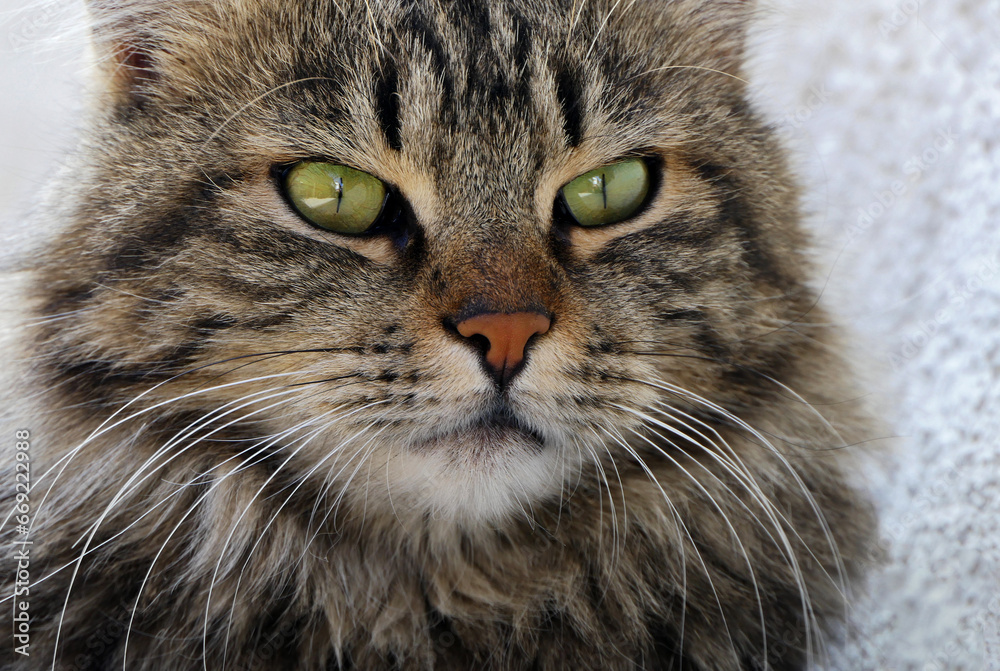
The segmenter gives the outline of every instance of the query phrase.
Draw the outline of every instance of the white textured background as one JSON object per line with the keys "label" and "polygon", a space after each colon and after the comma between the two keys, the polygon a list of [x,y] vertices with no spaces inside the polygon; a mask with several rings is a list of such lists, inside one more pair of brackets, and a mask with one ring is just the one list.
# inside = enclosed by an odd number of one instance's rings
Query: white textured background
{"label": "white textured background", "polygon": [[[1000,0],[774,0],[757,31],[754,66],[760,105],[780,124],[801,168],[823,273],[820,284],[843,325],[852,330],[872,379],[872,402],[890,407],[889,432],[901,438],[893,454],[869,476],[883,519],[883,543],[889,562],[871,578],[870,596],[856,603],[851,640],[831,666],[840,670],[1000,670],[1000,248]],[[31,206],[34,192],[71,140],[78,94],[86,69],[78,52],[51,39],[67,25],[59,14],[45,9],[23,10],[24,0],[0,0],[0,218],[6,238],[2,252],[21,249],[15,241],[26,233],[15,213]]]}

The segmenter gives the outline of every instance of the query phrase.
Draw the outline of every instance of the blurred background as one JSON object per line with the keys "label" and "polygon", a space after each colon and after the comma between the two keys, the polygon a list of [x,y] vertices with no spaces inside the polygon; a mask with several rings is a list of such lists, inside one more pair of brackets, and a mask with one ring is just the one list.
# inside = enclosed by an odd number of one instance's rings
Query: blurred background
{"label": "blurred background", "polygon": [[86,33],[82,3],[75,0],[0,0],[0,238],[5,244],[0,254],[25,253],[20,246],[30,244],[31,231],[17,223],[38,197],[48,174],[57,169],[61,156],[73,147],[83,100],[84,84],[89,72],[85,59]]}
{"label": "blurred background", "polygon": [[[751,69],[757,106],[773,120],[791,150],[806,190],[804,202],[816,240],[819,288],[853,341],[872,405],[883,409],[887,435],[898,438],[890,451],[885,441],[869,447],[882,457],[866,463],[865,476],[881,511],[883,567],[872,575],[867,595],[856,600],[847,639],[828,665],[832,669],[1000,670],[1000,255],[1000,0],[769,0],[753,30]],[[33,231],[23,216],[73,140],[87,72],[80,7],[71,2],[26,6],[23,0],[0,0],[0,257],[9,260],[27,252]]]}

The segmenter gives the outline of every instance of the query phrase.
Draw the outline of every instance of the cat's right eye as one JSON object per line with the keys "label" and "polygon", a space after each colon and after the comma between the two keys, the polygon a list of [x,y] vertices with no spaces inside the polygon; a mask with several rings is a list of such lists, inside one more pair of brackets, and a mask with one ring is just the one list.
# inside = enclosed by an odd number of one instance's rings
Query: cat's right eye
{"label": "cat's right eye", "polygon": [[367,173],[345,166],[331,163],[312,161],[303,161],[290,168],[285,175],[283,186],[289,200],[293,206],[306,220],[323,229],[346,235],[361,235],[371,230],[380,217],[388,198],[388,189],[382,181]]}

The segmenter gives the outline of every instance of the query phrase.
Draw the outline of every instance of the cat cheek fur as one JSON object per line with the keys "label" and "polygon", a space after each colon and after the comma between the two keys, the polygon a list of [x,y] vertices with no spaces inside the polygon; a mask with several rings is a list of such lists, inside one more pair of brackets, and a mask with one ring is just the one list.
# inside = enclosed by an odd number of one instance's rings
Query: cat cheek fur
{"label": "cat cheek fur", "polygon": [[[62,223],[36,267],[23,358],[35,388],[38,487],[51,490],[35,512],[32,572],[47,579],[32,587],[32,657],[11,668],[145,669],[614,669],[791,670],[819,660],[865,560],[875,521],[847,475],[852,445],[869,437],[872,427],[841,359],[839,337],[811,291],[795,187],[779,144],[748,103],[742,74],[743,38],[754,4],[739,0],[398,0],[89,0],[102,81],[82,145],[59,180],[59,199],[38,215]],[[282,196],[281,168],[303,159],[341,163],[383,179],[399,201],[406,235],[350,238],[309,226]],[[622,224],[584,231],[559,213],[558,189],[582,173],[640,155],[655,177],[644,209]],[[461,335],[459,324],[483,314],[532,314],[548,323],[523,344],[524,361],[510,378],[490,370],[482,340]]]}

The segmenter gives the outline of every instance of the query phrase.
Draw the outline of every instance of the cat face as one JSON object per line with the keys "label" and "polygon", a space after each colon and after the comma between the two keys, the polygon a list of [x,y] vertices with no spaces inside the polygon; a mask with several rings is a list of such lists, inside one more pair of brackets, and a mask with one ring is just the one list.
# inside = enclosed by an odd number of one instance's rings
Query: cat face
{"label": "cat face", "polygon": [[[75,223],[60,235],[48,274],[45,313],[68,315],[42,334],[49,364],[75,400],[141,415],[144,431],[165,427],[163,442],[185,458],[236,464],[268,462],[292,482],[348,505],[443,517],[468,524],[491,523],[555,496],[607,456],[627,460],[658,402],[690,409],[696,396],[723,407],[747,408],[761,401],[747,368],[775,375],[796,365],[798,345],[776,330],[809,308],[801,282],[794,195],[777,148],[746,103],[738,66],[745,2],[351,2],[224,0],[212,2],[94,4],[108,74],[88,161],[77,165],[82,195],[66,202]],[[395,209],[392,223],[369,234],[345,235],[315,226],[297,210],[288,191],[287,170],[306,161],[345,166],[381,181]],[[638,158],[649,174],[648,193],[624,221],[581,227],[568,212],[560,190],[582,174]]]}

